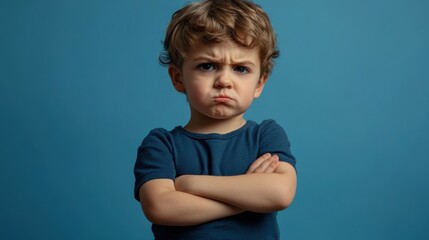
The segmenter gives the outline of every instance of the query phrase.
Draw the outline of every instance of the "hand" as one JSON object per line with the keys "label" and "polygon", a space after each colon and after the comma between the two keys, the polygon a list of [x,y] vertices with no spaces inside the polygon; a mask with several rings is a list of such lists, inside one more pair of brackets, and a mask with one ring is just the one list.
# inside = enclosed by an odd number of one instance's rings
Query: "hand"
{"label": "hand", "polygon": [[276,155],[271,155],[270,153],[266,153],[254,161],[250,166],[246,174],[257,173],[273,173],[280,163],[279,161],[279,157]]}

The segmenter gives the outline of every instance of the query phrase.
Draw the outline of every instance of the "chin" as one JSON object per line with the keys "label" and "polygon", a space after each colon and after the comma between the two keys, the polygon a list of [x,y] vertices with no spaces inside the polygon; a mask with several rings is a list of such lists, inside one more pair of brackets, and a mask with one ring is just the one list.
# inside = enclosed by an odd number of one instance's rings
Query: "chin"
{"label": "chin", "polygon": [[237,114],[234,114],[222,112],[215,112],[211,114],[210,117],[214,119],[221,120],[226,120],[234,118],[241,115],[241,113]]}

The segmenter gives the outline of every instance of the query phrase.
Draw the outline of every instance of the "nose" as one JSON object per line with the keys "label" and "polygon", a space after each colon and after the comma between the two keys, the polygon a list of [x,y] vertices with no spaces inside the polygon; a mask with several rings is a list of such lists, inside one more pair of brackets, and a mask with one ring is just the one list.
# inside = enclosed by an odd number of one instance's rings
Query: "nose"
{"label": "nose", "polygon": [[231,77],[232,77],[228,72],[227,70],[223,70],[218,72],[219,74],[216,76],[215,85],[216,88],[231,88],[232,86],[232,81]]}

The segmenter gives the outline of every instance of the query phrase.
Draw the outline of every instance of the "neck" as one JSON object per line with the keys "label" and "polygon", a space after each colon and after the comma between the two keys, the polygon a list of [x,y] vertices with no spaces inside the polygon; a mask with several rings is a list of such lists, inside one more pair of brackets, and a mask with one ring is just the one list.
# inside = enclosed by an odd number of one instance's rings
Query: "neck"
{"label": "neck", "polygon": [[243,126],[247,122],[244,120],[243,115],[236,116],[232,118],[224,119],[215,119],[207,117],[199,117],[191,116],[191,118],[187,125],[183,128],[191,132],[198,133],[212,133],[225,134],[236,130]]}

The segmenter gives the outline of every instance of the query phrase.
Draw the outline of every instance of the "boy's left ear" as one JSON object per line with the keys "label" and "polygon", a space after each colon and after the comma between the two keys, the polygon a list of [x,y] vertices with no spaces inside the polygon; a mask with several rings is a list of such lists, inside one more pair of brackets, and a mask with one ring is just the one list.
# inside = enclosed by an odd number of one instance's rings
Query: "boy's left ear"
{"label": "boy's left ear", "polygon": [[267,82],[268,78],[268,75],[267,74],[263,74],[260,78],[257,84],[254,95],[254,98],[259,98],[262,93],[264,87],[266,82]]}

